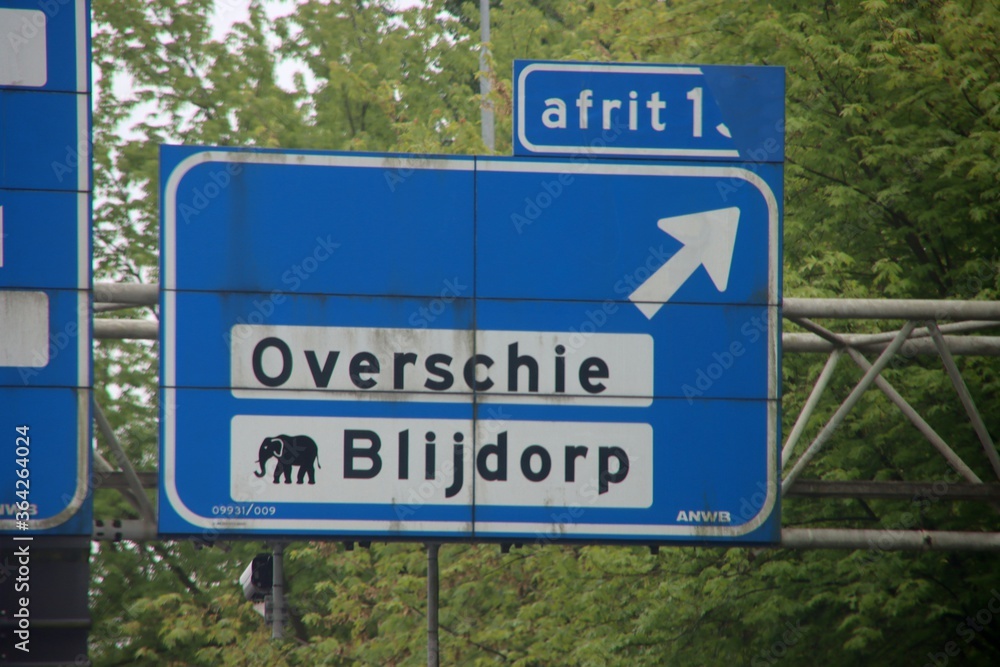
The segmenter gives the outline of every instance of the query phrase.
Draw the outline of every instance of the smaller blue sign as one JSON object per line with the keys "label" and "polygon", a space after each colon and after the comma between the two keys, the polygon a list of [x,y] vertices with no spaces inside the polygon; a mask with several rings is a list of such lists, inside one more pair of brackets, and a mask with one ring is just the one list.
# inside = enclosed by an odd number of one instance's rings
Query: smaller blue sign
{"label": "smaller blue sign", "polygon": [[662,158],[764,162],[782,162],[784,158],[784,69],[780,67],[740,66],[706,66],[514,61],[514,155],[591,155],[605,157]]}

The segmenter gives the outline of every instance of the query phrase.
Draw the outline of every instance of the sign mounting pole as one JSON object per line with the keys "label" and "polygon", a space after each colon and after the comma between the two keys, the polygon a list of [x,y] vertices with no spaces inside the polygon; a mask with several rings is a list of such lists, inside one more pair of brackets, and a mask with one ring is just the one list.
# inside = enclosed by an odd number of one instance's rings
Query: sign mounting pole
{"label": "sign mounting pole", "polygon": [[440,545],[436,543],[427,543],[427,550],[428,569],[427,576],[427,663],[428,667],[439,667],[439,618],[438,614],[439,604],[439,573],[438,558]]}
{"label": "sign mounting pole", "polygon": [[492,102],[488,97],[491,91],[491,84],[488,77],[487,46],[490,40],[490,15],[489,0],[480,0],[481,27],[480,74],[480,89],[482,98],[481,109],[481,129],[483,142],[491,152],[495,150],[495,137],[494,116]]}
{"label": "sign mounting pole", "polygon": [[284,639],[285,612],[286,606],[284,588],[284,570],[283,566],[284,542],[278,541],[273,544],[272,561],[273,574],[272,589],[272,639]]}

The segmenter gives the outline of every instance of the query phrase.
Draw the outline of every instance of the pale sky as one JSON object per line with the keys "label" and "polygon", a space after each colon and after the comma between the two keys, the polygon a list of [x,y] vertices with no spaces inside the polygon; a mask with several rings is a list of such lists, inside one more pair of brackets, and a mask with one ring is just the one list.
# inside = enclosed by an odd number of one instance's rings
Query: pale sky
{"label": "pale sky", "polygon": [[[213,22],[215,29],[212,36],[216,39],[221,39],[235,22],[246,20],[248,16],[248,8],[251,0],[216,0],[216,10]],[[268,13],[272,18],[289,14],[295,4],[294,0],[284,0],[268,8]],[[420,0],[396,0],[392,3],[399,9],[406,9],[422,4]]]}
{"label": "pale sky", "polygon": [[[211,22],[213,27],[212,38],[221,42],[235,23],[246,21],[249,17],[249,7],[251,0],[215,0],[215,10]],[[304,75],[308,87],[312,87],[312,76],[301,63],[285,62],[278,66],[276,75],[278,85],[287,90],[293,89],[293,77],[298,71]],[[132,119],[125,122],[122,129],[126,136],[132,134],[130,130],[139,119],[148,119],[156,114],[156,102],[142,105],[132,115]],[[290,14],[296,5],[296,0],[280,0],[268,3],[267,8],[268,16],[272,19]],[[115,93],[122,97],[128,97],[134,89],[131,77],[126,72],[117,72],[113,79]],[[422,4],[422,0],[394,0],[395,7],[406,9]],[[95,69],[95,89],[99,91],[98,83],[102,74]]]}

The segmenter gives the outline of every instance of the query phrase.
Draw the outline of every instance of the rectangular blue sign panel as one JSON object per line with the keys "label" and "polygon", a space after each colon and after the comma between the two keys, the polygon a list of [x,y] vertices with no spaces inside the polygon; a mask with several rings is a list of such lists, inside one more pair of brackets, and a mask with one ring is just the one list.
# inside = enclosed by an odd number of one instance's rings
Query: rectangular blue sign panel
{"label": "rectangular blue sign panel", "polygon": [[[479,296],[491,298],[593,300],[633,298],[674,303],[770,304],[768,263],[773,261],[769,222],[777,217],[781,191],[781,165],[760,164],[750,169],[731,166],[651,163],[607,164],[541,161],[520,162],[479,160],[476,170],[490,173],[489,180],[478,179],[477,201]],[[666,266],[662,274],[675,270],[677,279],[662,286],[671,293],[636,291],[661,266]],[[515,260],[531,267],[530,271],[513,270]]]}
{"label": "rectangular blue sign panel", "polygon": [[514,65],[514,155],[589,155],[593,156],[743,162],[783,162],[784,147],[784,69],[780,67],[590,63],[517,60]]}
{"label": "rectangular blue sign panel", "polygon": [[20,90],[0,90],[0,141],[2,145],[2,174],[0,178],[0,187],[15,189],[74,191],[86,191],[87,173],[90,169],[87,143],[89,120],[89,95],[74,93],[43,93]]}
{"label": "rectangular blue sign panel", "polygon": [[161,149],[162,227],[160,532],[164,535],[298,535],[359,538],[762,543],[777,541],[781,166],[549,160],[315,153],[166,146]]}
{"label": "rectangular blue sign panel", "polygon": [[0,528],[1,532],[90,535],[93,528],[90,480],[91,320],[91,223],[89,2],[78,0],[0,1],[0,168],[0,437],[13,445],[9,458],[0,468]]}
{"label": "rectangular blue sign panel", "polygon": [[[184,174],[166,183],[171,214],[181,225],[199,229],[199,242],[176,256],[176,283],[168,288],[228,291],[270,291],[276,289],[303,293],[436,296],[452,277],[467,285],[472,279],[473,228],[467,224],[473,197],[473,159],[433,160],[439,169],[412,169],[387,157],[356,156],[339,159],[346,165],[357,165],[359,169],[342,171],[343,177],[318,189],[311,182],[286,181],[290,163],[284,154],[259,154],[251,169],[228,153],[221,156],[200,149],[178,148],[176,153],[184,160],[174,174]],[[331,162],[328,156],[300,154],[292,163],[312,174]],[[436,211],[433,225],[414,225],[414,217],[431,208]],[[269,220],[267,228],[251,227],[251,220]],[[263,199],[249,195],[261,192],[276,193]],[[280,193],[274,190],[275,181],[283,184]]]}
{"label": "rectangular blue sign panel", "polygon": [[[82,238],[89,245],[88,193],[21,189],[0,189],[0,224],[5,234],[0,244],[2,251],[2,265],[0,269],[0,284],[5,288],[20,287],[40,289],[76,289],[86,282],[89,271],[89,251],[85,258],[79,251],[77,239]],[[44,248],[45,265],[39,266],[40,252]]]}

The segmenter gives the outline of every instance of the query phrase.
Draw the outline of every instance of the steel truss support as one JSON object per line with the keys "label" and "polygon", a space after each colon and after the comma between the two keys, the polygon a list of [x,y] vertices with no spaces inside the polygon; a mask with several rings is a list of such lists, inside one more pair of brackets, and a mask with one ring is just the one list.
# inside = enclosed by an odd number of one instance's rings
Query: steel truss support
{"label": "steel truss support", "polygon": [[830,355],[825,366],[815,384],[782,450],[781,459],[782,469],[787,464],[796,445],[816,406],[829,383],[842,354],[842,350],[836,348]]}
{"label": "steel truss support", "polygon": [[[847,352],[866,374],[865,378],[869,377],[917,428],[944,457],[953,468],[970,482],[981,483],[982,481],[903,397],[894,389],[890,383],[879,375],[884,366],[876,370],[861,353],[852,348],[847,348]],[[795,321],[802,326],[811,329],[823,337],[837,341],[839,336],[802,317]],[[848,402],[846,399],[837,414],[842,416],[840,421],[854,403],[845,408]],[[915,324],[909,321],[897,336],[902,335],[904,330],[911,332]],[[785,488],[787,488],[788,477],[794,478],[793,473],[797,472],[798,462],[786,478]],[[885,357],[887,353],[883,353],[876,365]]]}
{"label": "steel truss support", "polygon": [[860,399],[862,395],[872,384],[902,346],[914,326],[913,322],[907,322],[890,345],[879,357],[874,366],[867,369],[864,376],[844,401],[827,424],[786,475],[782,483],[782,492],[786,492],[804,468],[821,449],[830,438],[835,430],[844,420],[847,414]]}
{"label": "steel truss support", "polygon": [[982,445],[996,476],[1000,479],[1000,459],[993,441],[972,398],[940,330],[935,322],[929,322],[928,327],[949,376],[972,423],[974,429]]}
{"label": "steel truss support", "polygon": [[149,500],[135,470],[118,440],[102,409],[95,399],[92,403],[95,419],[102,435],[111,449],[115,459],[121,467],[128,484],[129,493],[125,496],[138,510],[143,519],[154,526],[157,522],[156,512]]}
{"label": "steel truss support", "polygon": [[[969,332],[1000,326],[1000,304],[993,302],[851,302],[840,303],[836,300],[801,300],[784,309],[785,317],[821,339],[826,345],[809,342],[810,351],[832,351],[782,450],[782,465],[791,460],[795,446],[827,386],[838,360],[845,352],[865,374],[862,379],[786,475],[781,488],[785,497],[817,497],[904,499],[931,497],[938,499],[986,501],[1000,511],[995,492],[997,485],[987,485],[881,374],[889,358],[903,350],[908,355],[932,352],[939,355],[994,472],[1000,479],[1000,456],[953,358],[959,347],[942,332]],[[968,484],[903,482],[830,482],[800,480],[799,475],[856,403],[859,393],[873,385],[879,388]],[[1000,551],[1000,532],[961,532],[901,530],[815,529],[783,528],[781,546],[793,548],[867,549],[877,551],[916,550],[965,550]],[[839,335],[812,321],[809,316],[836,318],[907,318],[899,331],[859,336]],[[941,325],[936,321],[948,316],[985,319]],[[859,348],[883,350],[873,365]]]}
{"label": "steel truss support", "polygon": [[[781,486],[785,498],[816,499],[875,499],[909,501],[923,496],[951,502],[985,502],[1000,509],[1000,484],[984,482],[881,374],[896,355],[939,355],[994,474],[1000,480],[1000,460],[995,443],[954,360],[955,355],[1000,356],[1000,335],[982,335],[989,330],[1000,330],[1000,301],[955,301],[872,299],[785,299],[782,303],[783,317],[803,328],[807,333],[783,333],[783,353],[824,353],[830,355],[781,450],[781,465],[791,464]],[[866,390],[877,386],[966,482],[925,481],[815,480],[801,477],[817,454],[823,450]],[[895,551],[957,550],[1000,551],[1000,531],[982,532],[783,528],[780,547]],[[134,471],[99,407],[95,404],[97,425],[122,470],[114,473],[110,464],[95,451],[96,486],[121,490],[143,519],[96,522],[93,540],[156,540],[155,512],[144,491],[156,486],[156,473]],[[812,441],[795,460],[794,452],[845,354],[862,370],[863,376]],[[98,283],[94,287],[95,314],[158,305],[159,286]],[[153,319],[116,319],[105,316],[94,318],[94,336],[98,339],[157,339],[159,326]],[[841,334],[813,322],[815,318],[835,320],[904,320],[899,330],[867,334]],[[872,364],[865,353],[878,353],[878,359]]]}

